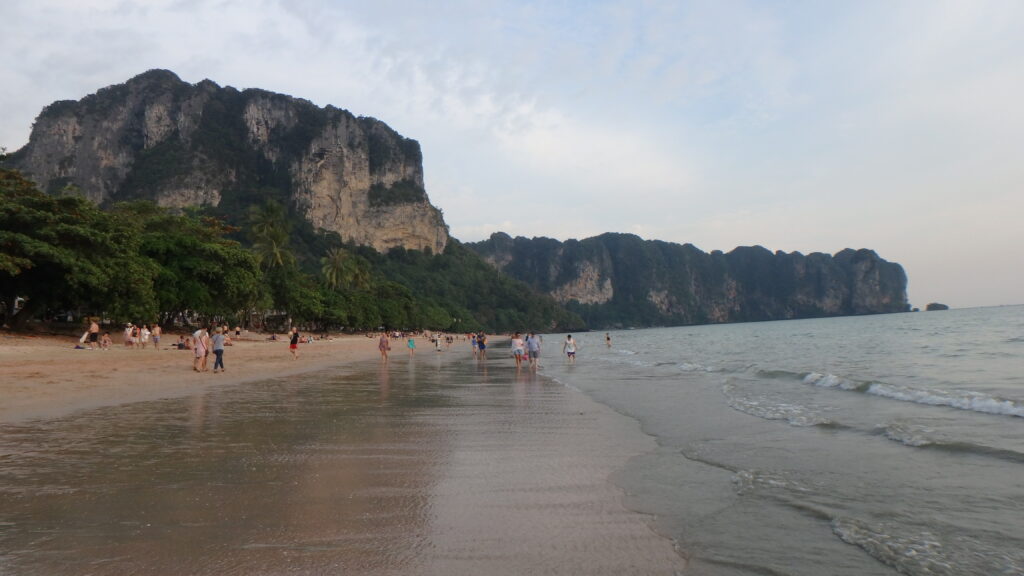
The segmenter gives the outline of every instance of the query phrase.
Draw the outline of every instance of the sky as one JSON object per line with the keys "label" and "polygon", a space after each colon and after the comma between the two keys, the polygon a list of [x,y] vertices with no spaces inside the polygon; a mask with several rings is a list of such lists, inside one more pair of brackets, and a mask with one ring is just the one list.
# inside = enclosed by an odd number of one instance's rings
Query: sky
{"label": "sky", "polygon": [[170,69],[186,81],[268,89],[377,118],[422,145],[427,192],[459,240],[478,241],[496,232],[577,240],[610,231],[728,251],[739,245],[760,245],[772,250],[834,253],[845,248],[868,248],[904,266],[914,307],[936,301],[957,307],[1024,304],[1024,1],[802,1],[507,1],[151,0],[5,0],[0,3],[0,145],[12,151],[26,144],[33,120],[44,106],[55,100],[76,99],[154,68]]}

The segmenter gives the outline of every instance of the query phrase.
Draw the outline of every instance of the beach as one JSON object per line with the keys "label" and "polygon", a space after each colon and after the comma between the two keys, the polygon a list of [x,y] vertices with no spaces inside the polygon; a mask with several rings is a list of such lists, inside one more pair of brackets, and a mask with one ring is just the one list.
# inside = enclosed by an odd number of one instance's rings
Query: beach
{"label": "beach", "polygon": [[150,344],[144,349],[123,347],[119,334],[109,350],[75,349],[76,338],[0,334],[0,398],[0,424],[36,419],[64,416],[83,409],[193,394],[215,385],[235,384],[263,377],[288,375],[377,357],[376,341],[360,335],[341,336],[300,345],[301,358],[293,362],[290,356],[287,337],[269,342],[267,334],[246,332],[225,349],[225,372],[213,374],[213,354],[208,359],[209,372],[197,373],[192,370],[193,351],[171,349],[170,342],[177,342],[178,333],[165,335],[159,351]]}
{"label": "beach", "polygon": [[83,351],[64,340],[7,337],[0,360],[4,401],[0,414],[0,573],[35,574],[282,574],[355,573],[378,574],[670,574],[683,572],[686,564],[670,540],[651,531],[652,517],[625,509],[623,491],[608,480],[632,459],[656,449],[637,423],[571,389],[524,370],[516,373],[510,359],[494,350],[490,361],[478,362],[458,343],[444,353],[422,348],[413,359],[396,342],[389,363],[380,362],[375,340],[356,335],[300,346],[301,359],[292,361],[285,342],[243,341],[227,349],[224,374],[192,372],[189,352],[140,350]]}

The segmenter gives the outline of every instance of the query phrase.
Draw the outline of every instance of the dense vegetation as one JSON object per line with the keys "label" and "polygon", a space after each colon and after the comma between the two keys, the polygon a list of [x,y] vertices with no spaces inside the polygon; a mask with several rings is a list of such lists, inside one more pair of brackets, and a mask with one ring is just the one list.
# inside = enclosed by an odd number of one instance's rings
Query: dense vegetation
{"label": "dense vegetation", "polygon": [[[486,240],[467,247],[502,265],[502,271],[547,294],[568,286],[590,293],[564,293],[568,309],[579,315],[592,328],[653,326],[754,321],[907,311],[906,276],[899,264],[887,262],[870,250],[843,250],[833,255],[772,252],[760,246],[739,247],[727,253],[716,251],[707,254],[693,245],[644,240],[634,235],[608,233],[582,240],[559,241],[548,238],[514,238],[498,232]],[[586,269],[595,279],[589,284],[580,282],[581,271]]]}
{"label": "dense vegetation", "polygon": [[455,241],[440,255],[397,249],[382,255],[371,249],[343,244],[337,234],[314,230],[308,222],[266,193],[263,202],[235,212],[231,224],[215,208],[193,209],[178,215],[144,200],[117,203],[105,211],[77,195],[48,196],[16,171],[0,169],[0,299],[5,323],[18,328],[32,318],[66,313],[96,315],[115,321],[199,323],[213,320],[278,329],[290,321],[311,329],[371,330],[383,326],[390,329],[493,330],[579,328],[582,321],[523,284],[498,273]]}

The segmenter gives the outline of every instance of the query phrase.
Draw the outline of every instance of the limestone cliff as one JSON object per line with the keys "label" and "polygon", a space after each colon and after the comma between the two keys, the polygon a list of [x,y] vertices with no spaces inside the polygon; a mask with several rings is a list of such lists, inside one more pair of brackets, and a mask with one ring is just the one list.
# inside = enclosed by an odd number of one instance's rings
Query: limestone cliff
{"label": "limestone cliff", "polygon": [[485,241],[468,245],[498,269],[552,296],[580,315],[592,328],[734,322],[896,312],[907,311],[906,276],[901,266],[882,260],[873,250],[844,250],[833,255],[771,252],[761,247],[739,247],[728,253],[717,251],[708,254],[692,246],[645,240],[626,234],[607,234],[579,241],[560,242],[546,238],[514,238],[499,232]]}
{"label": "limestone cliff", "polygon": [[207,205],[230,215],[269,198],[285,203],[317,227],[337,232],[344,239],[382,251],[395,247],[442,252],[449,237],[441,212],[431,205],[424,189],[421,151],[418,142],[403,137],[381,122],[329,106],[323,109],[305,100],[254,89],[240,91],[205,80],[192,86],[168,71],[152,70],[121,84],[105,88],[79,101],[58,101],[45,108],[35,122],[28,145],[10,156],[8,163],[35,180],[41,188],[56,194],[70,185],[98,204],[134,199],[150,199],[169,207]]}

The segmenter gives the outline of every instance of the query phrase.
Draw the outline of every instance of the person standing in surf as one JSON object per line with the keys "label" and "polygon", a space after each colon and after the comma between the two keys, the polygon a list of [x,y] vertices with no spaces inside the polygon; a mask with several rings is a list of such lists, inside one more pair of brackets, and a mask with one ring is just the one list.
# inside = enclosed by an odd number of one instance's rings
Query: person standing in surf
{"label": "person standing in surf", "polygon": [[521,367],[522,359],[525,352],[525,343],[522,338],[520,333],[516,332],[511,340],[512,354],[518,371]]}
{"label": "person standing in surf", "polygon": [[479,360],[486,360],[487,338],[485,334],[482,332],[477,335],[477,342],[479,349]]}
{"label": "person standing in surf", "polygon": [[388,358],[388,353],[390,350],[390,341],[386,332],[382,332],[379,339],[378,343],[378,347],[380,352],[382,361],[387,362]]}
{"label": "person standing in surf", "polygon": [[526,345],[530,368],[536,371],[539,367],[539,359],[541,347],[541,342],[539,338],[536,334],[531,332],[526,340]]}
{"label": "person standing in surf", "polygon": [[575,364],[575,360],[577,348],[577,345],[571,334],[567,336],[565,341],[563,344],[563,351],[567,356],[570,364]]}

